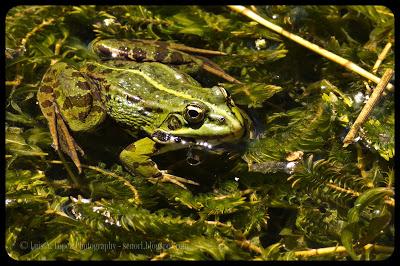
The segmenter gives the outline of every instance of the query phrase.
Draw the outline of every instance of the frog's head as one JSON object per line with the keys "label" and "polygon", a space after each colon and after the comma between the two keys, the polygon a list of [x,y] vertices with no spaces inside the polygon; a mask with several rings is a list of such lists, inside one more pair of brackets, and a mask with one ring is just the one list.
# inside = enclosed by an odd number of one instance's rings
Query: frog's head
{"label": "frog's head", "polygon": [[155,141],[165,144],[170,143],[174,143],[182,145],[200,145],[209,148],[222,143],[234,142],[240,139],[244,134],[246,130],[246,120],[243,113],[234,103],[224,88],[218,86],[214,86],[202,97],[195,97],[183,105],[181,112],[174,112],[169,114],[158,129],[153,132],[152,137]]}

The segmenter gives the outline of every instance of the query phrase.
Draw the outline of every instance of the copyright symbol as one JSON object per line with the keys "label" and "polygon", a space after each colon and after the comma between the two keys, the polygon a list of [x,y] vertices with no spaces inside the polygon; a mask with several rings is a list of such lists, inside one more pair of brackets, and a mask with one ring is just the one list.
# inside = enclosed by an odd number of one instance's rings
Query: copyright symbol
{"label": "copyright symbol", "polygon": [[28,242],[26,241],[21,241],[19,245],[21,249],[27,249],[28,247]]}

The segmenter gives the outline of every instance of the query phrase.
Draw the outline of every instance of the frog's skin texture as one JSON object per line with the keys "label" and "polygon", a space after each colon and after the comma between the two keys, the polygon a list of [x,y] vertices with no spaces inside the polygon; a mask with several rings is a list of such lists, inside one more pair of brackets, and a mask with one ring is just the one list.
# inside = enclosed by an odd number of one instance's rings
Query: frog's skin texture
{"label": "frog's skin texture", "polygon": [[[134,136],[139,132],[145,132],[147,137],[138,140],[127,147],[120,154],[120,160],[130,172],[147,178],[173,182],[184,187],[180,181],[195,184],[195,182],[171,175],[159,169],[150,157],[172,150],[200,146],[210,148],[218,144],[235,142],[241,139],[245,131],[245,118],[222,87],[204,88],[190,76],[174,66],[181,64],[198,68],[204,66],[213,67],[214,65],[180,51],[168,47],[165,43],[135,40],[104,40],[92,43],[89,48],[97,55],[97,59],[87,61],[78,69],[63,62],[56,63],[50,67],[44,76],[37,95],[40,107],[48,122],[54,148],[67,153],[81,172],[81,166],[77,151],[84,154],[69,132],[86,132],[94,130],[109,116]],[[217,67],[216,72],[224,72],[220,77],[230,76]]]}

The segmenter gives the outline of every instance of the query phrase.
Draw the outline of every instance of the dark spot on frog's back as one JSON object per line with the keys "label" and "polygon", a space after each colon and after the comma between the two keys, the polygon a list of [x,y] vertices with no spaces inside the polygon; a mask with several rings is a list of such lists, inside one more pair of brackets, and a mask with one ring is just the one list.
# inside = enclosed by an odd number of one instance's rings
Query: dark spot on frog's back
{"label": "dark spot on frog's back", "polygon": [[183,63],[183,61],[184,61],[182,56],[181,53],[177,52],[172,52],[171,57],[171,63]]}
{"label": "dark spot on frog's back", "polygon": [[53,102],[49,100],[45,100],[47,101],[43,101],[41,104],[42,107],[45,108],[52,106]]}
{"label": "dark spot on frog's back", "polygon": [[161,48],[159,50],[158,48],[155,56],[155,61],[160,62],[161,62],[167,57],[168,53],[169,52],[165,49]]}
{"label": "dark spot on frog's back", "polygon": [[100,101],[101,101],[101,94],[96,90],[95,89],[92,93],[94,99]]}
{"label": "dark spot on frog's back", "polygon": [[90,90],[90,84],[89,86],[88,82],[85,81],[81,82],[83,81],[79,81],[76,83],[76,87],[77,86],[82,89],[85,90]]}
{"label": "dark spot on frog's back", "polygon": [[102,45],[99,45],[97,48],[100,53],[105,56],[111,56],[111,52],[110,49]]}
{"label": "dark spot on frog's back", "polygon": [[109,84],[105,84],[103,87],[106,92],[109,92],[110,88],[110,85]]}
{"label": "dark spot on frog's back", "polygon": [[126,65],[120,62],[117,63],[115,63],[114,66],[118,68],[120,68],[125,66]]}
{"label": "dark spot on frog's back", "polygon": [[69,109],[73,107],[84,107],[91,106],[93,101],[91,94],[87,93],[89,94],[87,94],[80,96],[72,96],[66,97],[63,107],[65,109]]}
{"label": "dark spot on frog's back", "polygon": [[72,77],[81,77],[82,76],[80,72],[78,71],[73,71],[71,74]]}
{"label": "dark spot on frog's back", "polygon": [[145,58],[146,60],[146,51],[140,48],[135,48],[133,49],[132,50],[132,54],[133,58],[129,58],[131,57],[128,55],[125,56],[128,58],[133,59],[136,61],[140,62],[144,60]]}
{"label": "dark spot on frog's back", "polygon": [[103,74],[108,74],[114,71],[111,69],[105,69],[100,72]]}
{"label": "dark spot on frog's back", "polygon": [[41,91],[39,92],[46,93],[51,93],[53,92],[53,88],[52,87],[47,85],[42,85],[44,86],[41,86],[39,90]]}
{"label": "dark spot on frog's back", "polygon": [[153,109],[153,108],[149,106],[145,106],[144,109],[146,111],[151,113],[155,111],[155,109]]}
{"label": "dark spot on frog's back", "polygon": [[96,66],[92,64],[88,64],[86,67],[88,71],[94,71],[96,68]]}

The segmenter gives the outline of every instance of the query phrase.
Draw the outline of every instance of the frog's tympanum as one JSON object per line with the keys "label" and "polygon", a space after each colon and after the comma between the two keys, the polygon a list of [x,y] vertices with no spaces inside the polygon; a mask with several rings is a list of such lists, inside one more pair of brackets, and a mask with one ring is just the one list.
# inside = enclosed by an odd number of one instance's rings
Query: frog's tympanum
{"label": "frog's tympanum", "polygon": [[[196,184],[196,182],[177,177],[159,169],[151,157],[169,151],[195,146],[205,146],[209,148],[224,143],[232,143],[238,141],[245,133],[245,118],[227,94],[224,88],[217,86],[210,88],[204,88],[187,73],[201,68],[232,82],[239,82],[206,58],[189,55],[182,50],[190,50],[190,47],[162,42],[138,40],[120,40],[110,39],[92,42],[89,47],[95,56],[90,60],[85,61],[79,69],[62,62],[57,62],[50,67],[44,76],[37,95],[40,107],[48,122],[54,148],[68,154],[81,173],[81,164],[76,151],[83,155],[83,151],[75,141],[70,132],[84,132],[93,131],[108,116],[129,131],[134,136],[139,132],[144,132],[147,136],[127,146],[120,154],[120,160],[131,173],[155,180],[168,181],[184,186],[179,181]],[[207,50],[192,48],[196,52],[207,52]]]}

